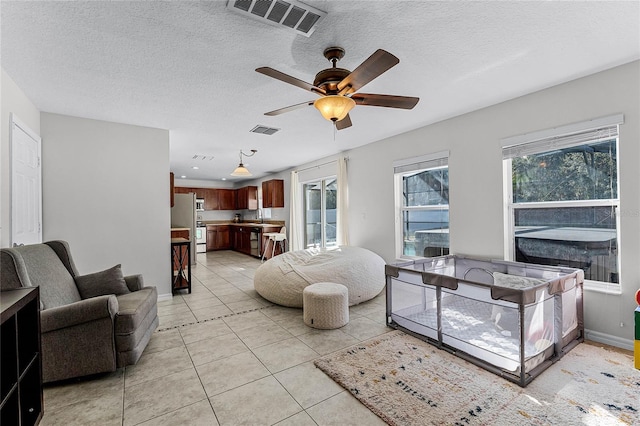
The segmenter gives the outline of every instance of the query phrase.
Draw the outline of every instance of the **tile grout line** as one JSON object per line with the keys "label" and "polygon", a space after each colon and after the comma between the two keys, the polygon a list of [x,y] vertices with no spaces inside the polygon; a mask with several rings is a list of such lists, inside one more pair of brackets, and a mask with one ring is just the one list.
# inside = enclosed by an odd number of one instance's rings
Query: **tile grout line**
{"label": "tile grout line", "polygon": [[231,317],[248,313],[262,310],[270,308],[275,305],[268,305],[261,307],[239,312],[235,312],[215,317],[188,323],[183,324],[179,324],[174,326],[163,328],[156,329],[156,333],[159,333],[179,328],[203,323],[224,318]]}
{"label": "tile grout line", "polygon": [[192,364],[193,368],[205,394],[205,398],[210,406],[214,416],[219,426],[220,424],[220,420],[217,415],[210,399],[207,393],[206,388],[202,380],[198,371],[197,367],[194,362],[191,354],[188,349],[182,333],[181,334],[179,329],[178,332],[181,338],[186,351]]}

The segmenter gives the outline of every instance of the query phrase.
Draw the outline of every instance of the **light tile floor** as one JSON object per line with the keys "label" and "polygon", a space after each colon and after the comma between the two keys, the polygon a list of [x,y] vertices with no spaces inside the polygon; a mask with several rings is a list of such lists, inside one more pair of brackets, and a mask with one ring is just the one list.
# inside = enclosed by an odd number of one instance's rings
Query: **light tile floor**
{"label": "light tile floor", "polygon": [[385,292],[372,300],[350,308],[350,324],[335,330],[315,330],[303,324],[302,310],[274,305],[259,296],[253,287],[253,275],[260,264],[259,260],[231,251],[198,254],[198,266],[192,269],[192,293],[175,295],[172,300],[159,302],[160,325],[137,364],[109,374],[45,386],[45,410],[42,425],[293,425],[381,425],[385,423],[313,365],[313,359],[390,331],[385,324]]}

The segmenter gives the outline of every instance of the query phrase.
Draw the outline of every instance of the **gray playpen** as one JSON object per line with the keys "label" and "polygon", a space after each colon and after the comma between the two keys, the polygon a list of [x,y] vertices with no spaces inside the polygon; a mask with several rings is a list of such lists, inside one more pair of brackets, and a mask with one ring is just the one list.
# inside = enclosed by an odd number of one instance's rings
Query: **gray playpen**
{"label": "gray playpen", "polygon": [[389,326],[405,331],[524,387],[538,375],[584,339],[582,300],[584,273],[579,269],[536,265],[499,260],[486,260],[455,255],[418,259],[413,261],[386,266],[387,322]]}

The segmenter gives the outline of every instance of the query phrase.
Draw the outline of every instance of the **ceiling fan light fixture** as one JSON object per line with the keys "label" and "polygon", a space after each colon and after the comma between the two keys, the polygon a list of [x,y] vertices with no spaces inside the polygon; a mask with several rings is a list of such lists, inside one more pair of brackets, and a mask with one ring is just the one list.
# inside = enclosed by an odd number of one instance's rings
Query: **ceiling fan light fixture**
{"label": "ceiling fan light fixture", "polygon": [[314,105],[320,112],[325,119],[335,122],[344,119],[350,111],[356,104],[354,100],[349,97],[338,95],[330,95],[319,98],[314,101]]}

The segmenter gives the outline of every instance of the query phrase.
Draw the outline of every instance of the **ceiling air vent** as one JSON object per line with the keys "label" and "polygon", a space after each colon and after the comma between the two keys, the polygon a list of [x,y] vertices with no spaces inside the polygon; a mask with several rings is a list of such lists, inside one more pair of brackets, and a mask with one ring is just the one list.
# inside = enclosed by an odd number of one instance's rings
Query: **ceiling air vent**
{"label": "ceiling air vent", "polygon": [[261,125],[258,125],[254,127],[254,128],[250,130],[250,132],[269,135],[272,135],[281,129],[275,128],[273,128]]}
{"label": "ceiling air vent", "polygon": [[309,37],[313,32],[321,20],[326,16],[326,12],[321,11],[312,7],[295,0],[229,0],[227,4],[227,8],[244,16],[252,18],[268,24],[292,30],[299,34]]}
{"label": "ceiling air vent", "polygon": [[206,160],[210,161],[214,159],[214,156],[212,155],[194,154],[192,158],[192,159],[197,160]]}

